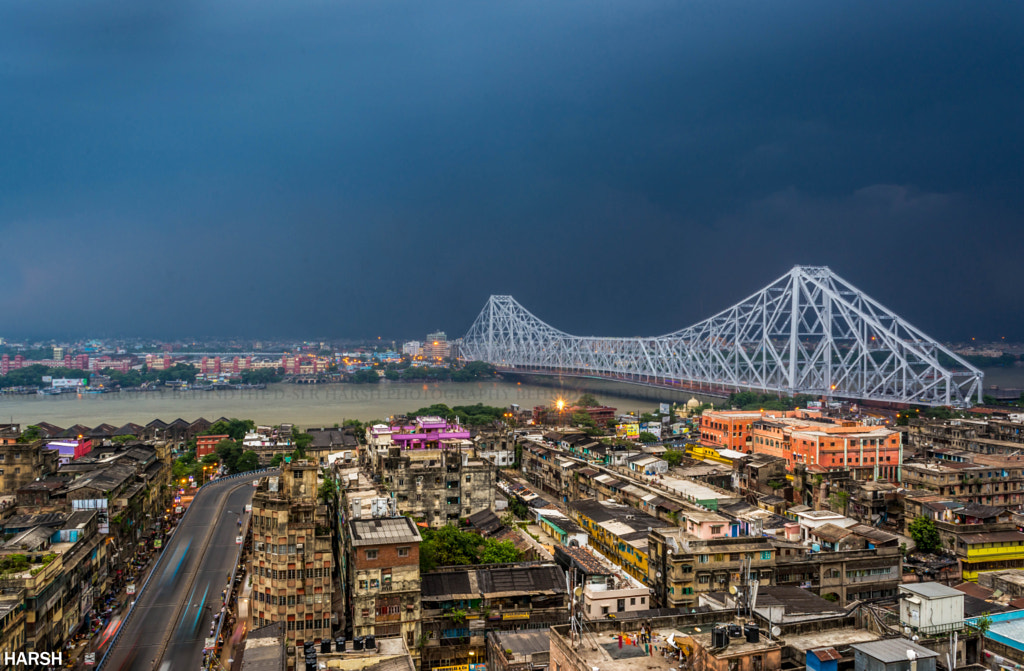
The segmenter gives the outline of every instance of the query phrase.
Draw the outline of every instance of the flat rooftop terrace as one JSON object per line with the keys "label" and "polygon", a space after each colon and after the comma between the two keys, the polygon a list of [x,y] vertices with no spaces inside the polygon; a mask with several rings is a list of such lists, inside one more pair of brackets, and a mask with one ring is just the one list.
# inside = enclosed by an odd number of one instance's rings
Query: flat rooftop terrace
{"label": "flat rooftop terrace", "polygon": [[[576,652],[590,668],[598,668],[602,671],[676,671],[679,661],[663,656],[660,652],[649,655],[645,652],[643,646],[630,645],[624,640],[621,648],[618,647],[618,633],[602,632],[585,636],[583,643]],[[659,648],[667,647],[666,638],[672,634],[677,638],[685,637],[684,632],[674,629],[655,629],[652,638],[652,646]]]}

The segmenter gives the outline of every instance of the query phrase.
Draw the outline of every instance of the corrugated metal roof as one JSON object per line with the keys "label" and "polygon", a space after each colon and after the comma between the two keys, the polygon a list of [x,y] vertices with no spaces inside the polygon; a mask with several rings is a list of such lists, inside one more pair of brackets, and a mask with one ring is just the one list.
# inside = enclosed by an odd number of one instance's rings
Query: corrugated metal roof
{"label": "corrugated metal roof", "polygon": [[937,653],[914,643],[908,639],[898,638],[855,644],[850,646],[855,650],[871,657],[884,664],[908,661],[907,650],[914,650],[917,659],[939,657]]}

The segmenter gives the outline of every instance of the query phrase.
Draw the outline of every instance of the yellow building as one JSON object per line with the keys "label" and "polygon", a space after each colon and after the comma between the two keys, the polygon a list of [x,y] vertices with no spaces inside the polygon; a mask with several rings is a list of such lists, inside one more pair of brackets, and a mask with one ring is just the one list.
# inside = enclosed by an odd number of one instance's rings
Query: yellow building
{"label": "yellow building", "polygon": [[1015,568],[1024,568],[1024,533],[1016,531],[961,534],[957,542],[957,555],[960,561],[963,581],[976,582],[978,574],[983,572]]}
{"label": "yellow building", "polygon": [[587,534],[591,545],[632,576],[646,584],[648,579],[648,530],[664,527],[664,522],[629,506],[605,501],[583,500],[570,503],[569,508],[579,525]]}

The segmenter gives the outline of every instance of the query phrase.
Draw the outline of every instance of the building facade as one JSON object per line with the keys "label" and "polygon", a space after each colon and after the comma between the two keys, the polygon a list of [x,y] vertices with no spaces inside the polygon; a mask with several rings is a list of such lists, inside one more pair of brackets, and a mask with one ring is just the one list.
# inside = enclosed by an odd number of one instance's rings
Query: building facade
{"label": "building facade", "polygon": [[276,622],[284,621],[288,647],[295,646],[295,653],[288,656],[289,670],[302,665],[302,647],[305,642],[317,642],[332,636],[332,610],[334,565],[329,521],[318,514],[318,493],[317,466],[305,461],[281,464],[281,475],[264,478],[253,498],[252,509],[253,550],[249,566],[253,584],[250,602],[251,619],[250,628],[255,629]]}

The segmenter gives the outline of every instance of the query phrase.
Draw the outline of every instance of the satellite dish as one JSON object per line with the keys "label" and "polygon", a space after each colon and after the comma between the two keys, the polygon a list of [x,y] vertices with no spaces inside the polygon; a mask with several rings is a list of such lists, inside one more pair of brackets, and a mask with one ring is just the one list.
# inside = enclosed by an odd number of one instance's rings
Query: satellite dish
{"label": "satellite dish", "polygon": [[916,659],[917,654],[915,650],[913,649],[907,649],[906,653],[908,660],[912,661]]}
{"label": "satellite dish", "polygon": [[781,628],[776,625],[771,628],[771,633],[773,637],[779,637],[781,633]]}
{"label": "satellite dish", "polygon": [[583,591],[581,586],[577,586],[573,591],[573,594],[578,597],[581,596]]}
{"label": "satellite dish", "polygon": [[660,571],[657,571],[656,573],[656,577],[659,578],[661,578],[662,574]]}
{"label": "satellite dish", "polygon": [[729,593],[733,595],[737,594],[737,589],[735,585],[730,585],[729,589]]}

